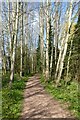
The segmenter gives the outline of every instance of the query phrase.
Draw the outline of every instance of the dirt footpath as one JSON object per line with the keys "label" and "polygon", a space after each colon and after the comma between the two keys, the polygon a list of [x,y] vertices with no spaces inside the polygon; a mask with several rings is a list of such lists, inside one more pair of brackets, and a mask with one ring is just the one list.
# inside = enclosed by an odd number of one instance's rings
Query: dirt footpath
{"label": "dirt footpath", "polygon": [[63,108],[61,104],[50,96],[45,90],[43,86],[41,85],[40,80],[38,75],[37,75],[30,77],[27,83],[26,82],[26,87],[24,93],[24,98],[23,107],[20,120],[26,120],[26,118],[72,118],[72,117],[69,111],[65,110],[65,108]]}

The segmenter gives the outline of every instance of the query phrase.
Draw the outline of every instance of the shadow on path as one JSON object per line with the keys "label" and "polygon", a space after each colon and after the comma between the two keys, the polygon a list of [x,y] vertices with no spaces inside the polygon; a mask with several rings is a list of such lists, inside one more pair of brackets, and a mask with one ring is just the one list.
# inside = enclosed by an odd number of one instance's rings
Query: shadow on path
{"label": "shadow on path", "polygon": [[23,107],[21,115],[20,120],[26,120],[28,118],[72,118],[71,114],[68,112],[70,111],[68,111],[63,108],[62,107],[59,102],[54,99],[47,93],[46,92],[40,82],[39,76],[37,75],[34,76],[29,78],[28,83],[27,81],[26,87],[24,91],[24,96]]}

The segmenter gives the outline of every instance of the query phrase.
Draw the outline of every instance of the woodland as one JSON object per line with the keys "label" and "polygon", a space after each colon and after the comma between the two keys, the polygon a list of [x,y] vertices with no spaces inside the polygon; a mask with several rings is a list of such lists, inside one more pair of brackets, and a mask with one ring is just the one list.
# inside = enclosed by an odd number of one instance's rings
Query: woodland
{"label": "woodland", "polygon": [[[80,1],[76,2],[73,1],[75,0],[70,0],[70,2],[52,2],[49,0],[44,0],[40,2],[27,2],[21,1],[21,2],[17,0],[14,2],[12,2],[4,0],[4,2],[0,2],[1,10],[1,14],[0,21],[1,19],[1,24],[0,31],[1,29],[0,38],[0,48],[1,46],[0,55],[0,66],[1,70],[0,74],[2,78],[2,87],[0,90],[0,96],[2,105],[1,109],[0,118],[9,120],[13,119],[14,120],[18,120],[21,114],[24,97],[23,95],[25,90],[26,85],[31,77],[33,78],[35,75],[39,77],[40,85],[44,86],[44,90],[57,101],[60,101],[65,107],[65,102],[68,106],[68,110],[72,113],[74,117],[79,118],[80,118],[80,101],[79,103],[80,96],[79,92],[80,80]],[[37,78],[35,77],[34,81],[36,81]]]}

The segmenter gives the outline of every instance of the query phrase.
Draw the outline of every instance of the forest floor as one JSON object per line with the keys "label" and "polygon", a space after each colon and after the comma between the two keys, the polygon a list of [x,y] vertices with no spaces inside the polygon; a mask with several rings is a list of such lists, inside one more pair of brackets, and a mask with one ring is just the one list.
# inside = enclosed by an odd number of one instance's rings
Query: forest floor
{"label": "forest floor", "polygon": [[23,104],[22,111],[20,119],[21,120],[28,118],[41,118],[39,119],[44,118],[73,118],[70,112],[70,111],[67,110],[65,106],[65,105],[62,104],[58,101],[57,101],[46,92],[43,86],[44,85],[41,85],[39,76],[37,75],[33,75],[35,76],[30,77],[27,83],[26,82],[26,86],[24,92],[24,99]]}

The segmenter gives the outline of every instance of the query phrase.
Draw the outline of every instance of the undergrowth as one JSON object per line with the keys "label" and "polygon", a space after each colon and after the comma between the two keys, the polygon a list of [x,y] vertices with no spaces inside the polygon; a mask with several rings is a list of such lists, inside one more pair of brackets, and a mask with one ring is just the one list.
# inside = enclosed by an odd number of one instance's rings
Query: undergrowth
{"label": "undergrowth", "polygon": [[15,75],[14,78],[14,80],[12,84],[12,88],[10,90],[9,88],[9,84],[8,86],[9,80],[9,75],[8,74],[4,76],[3,75],[2,82],[2,119],[9,120],[13,119],[14,120],[18,120],[18,119],[20,116],[21,111],[22,107],[23,95],[23,91],[25,87],[25,83],[28,79],[28,77],[24,77],[20,78],[19,75]]}
{"label": "undergrowth", "polygon": [[68,103],[68,108],[74,115],[76,117],[79,119],[80,117],[80,104],[79,100],[80,96],[79,91],[79,86],[80,86],[76,81],[72,81],[70,84],[65,86],[65,85],[60,86],[56,88],[53,82],[53,81],[46,83],[45,81],[45,77],[44,79],[43,75],[41,75],[41,82],[44,86],[45,84],[45,87],[46,91],[50,93],[54,98],[60,101],[62,102],[60,103]]}

